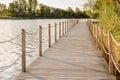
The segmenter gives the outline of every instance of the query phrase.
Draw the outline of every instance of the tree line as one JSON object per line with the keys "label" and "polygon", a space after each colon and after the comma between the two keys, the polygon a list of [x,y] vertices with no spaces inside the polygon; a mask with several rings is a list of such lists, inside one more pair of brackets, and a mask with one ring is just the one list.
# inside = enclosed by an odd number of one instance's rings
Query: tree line
{"label": "tree line", "polygon": [[5,4],[1,4],[0,2],[0,17],[13,17],[20,18],[18,17],[27,18],[89,18],[89,15],[86,14],[86,11],[82,11],[78,8],[76,7],[75,11],[70,7],[69,6],[66,10],[62,9],[49,6],[45,5],[41,3],[37,3],[39,2],[36,0],[27,0],[29,1],[23,0],[14,0],[13,2],[9,3],[8,8]]}
{"label": "tree line", "polygon": [[112,30],[113,34],[117,36],[119,36],[120,34],[120,0],[88,0],[88,2],[84,4],[85,10],[86,8],[88,12],[87,15],[88,15],[92,18],[97,18],[99,20],[100,24],[100,25],[104,30],[107,34],[108,30]]}
{"label": "tree line", "polygon": [[96,0],[95,4],[93,10],[94,8],[94,10],[97,14],[101,24],[103,28],[106,32],[107,34],[108,30],[112,30],[113,34],[117,36],[119,36],[120,34],[120,0],[106,0],[102,1],[100,0]]}

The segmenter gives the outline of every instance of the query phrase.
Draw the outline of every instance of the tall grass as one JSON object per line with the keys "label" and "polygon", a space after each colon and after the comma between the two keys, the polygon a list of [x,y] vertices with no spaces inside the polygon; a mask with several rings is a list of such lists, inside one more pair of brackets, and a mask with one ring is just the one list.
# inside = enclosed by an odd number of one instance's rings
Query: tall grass
{"label": "tall grass", "polygon": [[100,24],[103,28],[106,33],[110,30],[112,30],[113,35],[116,36],[120,36],[120,5],[117,0],[101,0],[101,4],[103,5],[100,6],[99,13],[99,19],[101,24]]}

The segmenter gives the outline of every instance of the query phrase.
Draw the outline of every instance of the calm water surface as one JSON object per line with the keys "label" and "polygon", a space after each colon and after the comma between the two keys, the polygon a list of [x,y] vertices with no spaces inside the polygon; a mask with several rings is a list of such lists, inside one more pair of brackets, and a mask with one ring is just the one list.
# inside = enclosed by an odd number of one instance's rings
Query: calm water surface
{"label": "calm water surface", "polygon": [[[19,36],[14,40],[3,43],[1,43],[2,42],[7,41],[5,40],[9,40],[13,38],[19,34],[21,33],[21,29],[25,29],[28,32],[32,34],[32,35],[25,34],[27,35],[26,40],[27,40],[26,43],[27,50],[26,48],[27,60],[27,65],[28,65],[35,60],[38,56],[38,40],[39,42],[38,37],[39,39],[38,35],[39,25],[40,25],[45,28],[47,28],[49,23],[50,23],[53,27],[55,22],[58,23],[61,21],[65,21],[65,19],[50,19],[52,20],[44,19],[39,19],[35,20],[36,19],[32,20],[0,20],[0,75],[0,80],[14,80],[14,79],[16,76],[17,75],[21,72],[21,35]],[[49,43],[46,42],[47,38],[47,30],[43,30],[43,39],[44,43],[43,50],[44,52],[47,48],[47,44]],[[52,31],[53,36],[53,40],[52,40],[54,43],[54,27],[53,29],[53,33]]]}

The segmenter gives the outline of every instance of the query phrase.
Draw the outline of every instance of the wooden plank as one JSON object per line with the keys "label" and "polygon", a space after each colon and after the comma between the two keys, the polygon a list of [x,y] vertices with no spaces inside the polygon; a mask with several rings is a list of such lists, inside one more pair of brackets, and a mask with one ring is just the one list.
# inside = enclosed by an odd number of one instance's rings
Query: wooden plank
{"label": "wooden plank", "polygon": [[43,56],[38,58],[29,66],[28,65],[27,72],[25,73],[21,73],[17,76],[16,80],[115,80],[114,76],[113,76],[110,74],[109,74],[107,65],[104,59],[101,57],[96,48],[94,45],[94,43],[92,40],[92,38],[86,24],[84,23],[79,23],[60,39],[55,43],[53,44],[51,48],[49,48],[44,54],[43,52]]}

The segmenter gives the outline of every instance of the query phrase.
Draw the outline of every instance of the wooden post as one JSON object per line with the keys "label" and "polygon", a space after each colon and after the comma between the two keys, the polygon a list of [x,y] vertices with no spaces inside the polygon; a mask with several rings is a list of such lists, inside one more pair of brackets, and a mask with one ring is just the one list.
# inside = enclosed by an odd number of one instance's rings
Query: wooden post
{"label": "wooden post", "polygon": [[101,27],[101,44],[102,42],[101,49],[102,57],[104,57],[103,46],[104,46],[103,43],[103,29]]}
{"label": "wooden post", "polygon": [[24,29],[22,29],[22,72],[26,72],[26,37],[25,33],[26,33]]}
{"label": "wooden post", "polygon": [[39,56],[42,56],[42,26],[39,26]]}
{"label": "wooden post", "polygon": [[93,30],[94,26],[93,23],[90,27],[91,32],[92,30],[92,36],[93,34]]}
{"label": "wooden post", "polygon": [[70,31],[70,21],[68,21],[68,28]]}
{"label": "wooden post", "polygon": [[108,34],[108,40],[109,52],[109,73],[113,74],[113,65],[111,57],[112,55],[112,40],[111,35],[111,31],[109,31]]}
{"label": "wooden post", "polygon": [[118,77],[117,74],[117,69],[115,67],[114,72],[114,74],[116,78],[116,80],[118,80],[117,77]]}
{"label": "wooden post", "polygon": [[55,23],[55,43],[57,40],[57,23]]}
{"label": "wooden post", "polygon": [[98,47],[98,26],[96,26],[96,47]]}
{"label": "wooden post", "polygon": [[67,20],[66,22],[66,34],[67,32]]}
{"label": "wooden post", "polygon": [[96,43],[96,28],[95,24],[91,23],[94,25],[94,40]]}
{"label": "wooden post", "polygon": [[66,32],[66,30],[65,32],[66,24],[64,20],[64,36]]}
{"label": "wooden post", "polygon": [[69,28],[68,23],[68,19],[67,21],[67,33],[69,29],[68,28]]}
{"label": "wooden post", "polygon": [[77,19],[77,25],[79,23],[79,19]]}
{"label": "wooden post", "polygon": [[59,38],[61,38],[61,21],[59,24]]}
{"label": "wooden post", "polygon": [[62,36],[64,36],[64,22],[63,20],[62,27]]}
{"label": "wooden post", "polygon": [[48,36],[49,40],[48,43],[49,45],[47,46],[51,47],[51,25],[49,23],[48,30]]}
{"label": "wooden post", "polygon": [[66,20],[65,23],[65,34],[67,32],[66,29]]}
{"label": "wooden post", "polygon": [[92,25],[94,25],[94,40],[96,44],[96,27],[94,23],[92,21]]}
{"label": "wooden post", "polygon": [[93,40],[94,38],[94,31],[95,27],[93,23],[92,25],[93,29],[92,33],[93,31],[92,35],[93,33]]}
{"label": "wooden post", "polygon": [[71,24],[70,27],[71,25],[70,29],[72,29],[73,23],[71,20]]}

